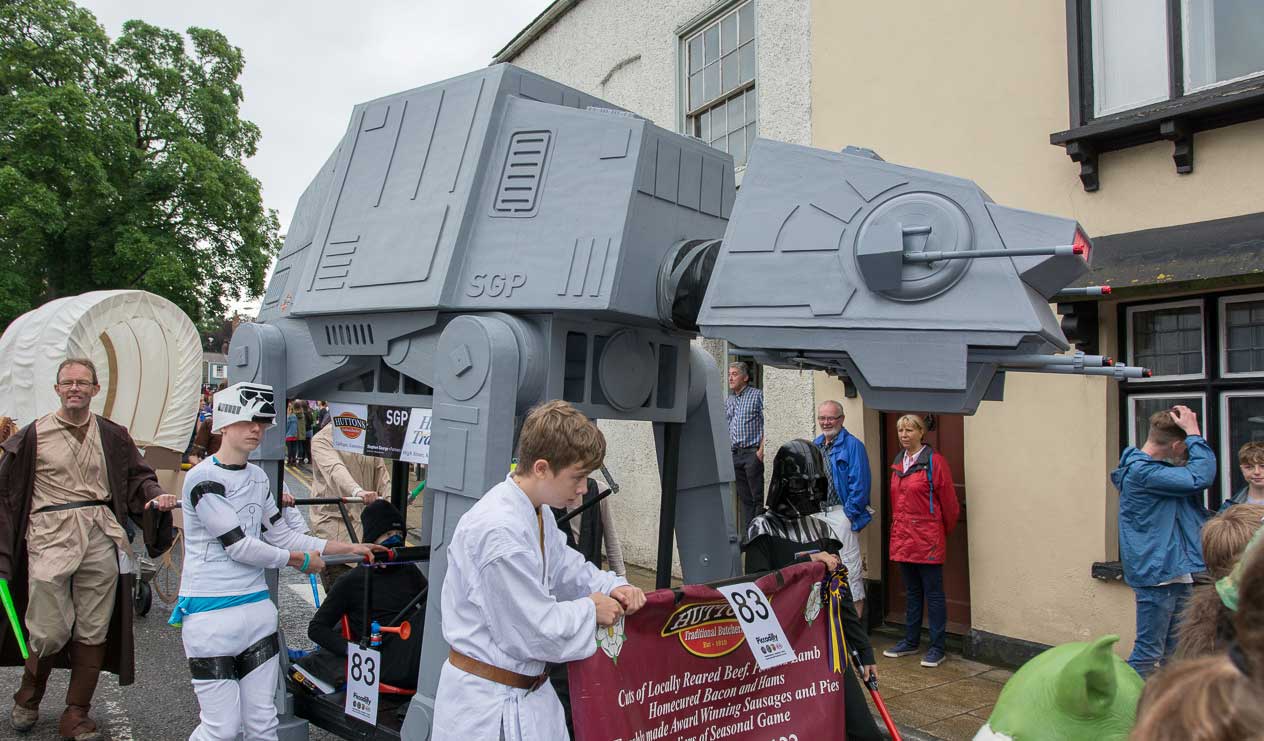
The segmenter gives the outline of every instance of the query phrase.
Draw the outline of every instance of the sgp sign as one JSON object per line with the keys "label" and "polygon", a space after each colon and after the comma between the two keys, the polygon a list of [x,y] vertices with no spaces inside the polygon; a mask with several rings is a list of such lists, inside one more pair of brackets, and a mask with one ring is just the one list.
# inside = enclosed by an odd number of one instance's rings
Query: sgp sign
{"label": "sgp sign", "polygon": [[484,296],[498,298],[510,298],[514,290],[524,286],[527,279],[524,273],[495,273],[487,274],[481,273],[473,275],[467,290],[467,296],[476,298]]}

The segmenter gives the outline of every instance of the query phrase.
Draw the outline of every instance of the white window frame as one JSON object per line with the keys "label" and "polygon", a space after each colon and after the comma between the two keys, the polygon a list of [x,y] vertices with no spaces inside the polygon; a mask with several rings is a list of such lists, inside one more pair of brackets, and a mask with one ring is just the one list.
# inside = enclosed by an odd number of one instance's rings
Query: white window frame
{"label": "white window frame", "polygon": [[[748,83],[739,84],[738,88],[716,100],[727,100],[740,94],[747,94],[759,88],[759,7],[756,0],[720,0],[676,30],[678,42],[677,55],[677,79],[678,83],[677,106],[677,131],[710,145],[710,142],[694,136],[692,132],[691,119],[695,115],[690,113],[689,96],[689,75],[688,46],[690,41],[704,32],[710,26],[731,13],[739,11],[743,5],[750,4],[754,29],[751,41],[755,62],[754,78]],[[735,167],[737,182],[739,186],[746,167],[745,162]],[[754,124],[758,134],[760,117],[757,110]],[[760,93],[756,92],[757,106]],[[712,108],[719,107],[713,102]],[[749,159],[749,147],[746,154]]]}
{"label": "white window frame", "polygon": [[[1180,71],[1185,95],[1234,83],[1264,75],[1264,69],[1252,73],[1221,81],[1216,81],[1195,87],[1188,84],[1190,45],[1188,30],[1190,26],[1191,10],[1191,3],[1187,0],[1181,0],[1181,30],[1183,63]],[[1205,45],[1207,51],[1214,59],[1214,52],[1215,46],[1214,39]],[[1204,23],[1207,28],[1212,28],[1214,24],[1204,18]],[[1209,3],[1204,6],[1205,12],[1210,12],[1213,6]],[[1214,68],[1214,62],[1208,61],[1209,68]]]}
{"label": "white window frame", "polygon": [[1264,378],[1264,371],[1228,372],[1227,308],[1227,304],[1264,300],[1264,293],[1249,294],[1221,297],[1217,304],[1219,337],[1218,348],[1220,367],[1220,377],[1228,379],[1239,378]]}
{"label": "white window frame", "polygon": [[1202,403],[1202,413],[1199,418],[1205,420],[1207,409],[1207,403],[1206,392],[1183,392],[1179,390],[1159,393],[1131,394],[1127,395],[1128,437],[1128,445],[1134,447],[1140,447],[1144,440],[1135,440],[1136,424],[1136,408],[1132,401],[1139,400],[1165,398],[1178,398],[1183,397],[1200,399]]}
{"label": "white window frame", "polygon": [[1134,314],[1172,308],[1197,307],[1199,310],[1202,338],[1200,349],[1202,372],[1197,374],[1157,375],[1147,378],[1129,380],[1129,384],[1143,384],[1148,383],[1206,379],[1208,372],[1206,352],[1206,321],[1204,303],[1201,299],[1188,300],[1128,306],[1125,313],[1126,352],[1128,365],[1134,365],[1135,350],[1132,319]]}
{"label": "white window frame", "polygon": [[1264,397],[1264,390],[1235,390],[1220,392],[1220,422],[1219,426],[1220,440],[1221,477],[1222,499],[1226,500],[1233,495],[1231,488],[1231,466],[1237,466],[1237,451],[1228,449],[1232,444],[1230,436],[1228,406],[1229,400],[1233,398],[1255,398]]}

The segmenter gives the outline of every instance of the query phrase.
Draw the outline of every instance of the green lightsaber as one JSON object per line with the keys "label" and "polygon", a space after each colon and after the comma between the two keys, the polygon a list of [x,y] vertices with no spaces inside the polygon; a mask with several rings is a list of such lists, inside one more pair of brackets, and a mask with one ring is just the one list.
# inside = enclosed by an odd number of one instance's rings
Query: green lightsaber
{"label": "green lightsaber", "polygon": [[4,608],[9,620],[10,624],[17,639],[21,654],[24,660],[29,658],[28,650],[25,639],[17,614],[8,585],[7,579],[0,578],[0,599],[3,603]]}

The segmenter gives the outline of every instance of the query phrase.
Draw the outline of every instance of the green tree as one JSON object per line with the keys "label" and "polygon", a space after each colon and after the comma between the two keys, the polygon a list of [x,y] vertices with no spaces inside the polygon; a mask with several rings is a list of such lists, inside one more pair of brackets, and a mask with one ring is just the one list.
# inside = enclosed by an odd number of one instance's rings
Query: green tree
{"label": "green tree", "polygon": [[111,40],[91,13],[67,0],[5,0],[0,3],[0,327],[45,301],[90,290],[130,288],[147,290],[173,300],[200,326],[223,316],[228,302],[261,293],[266,267],[280,245],[276,214],[263,206],[259,184],[243,163],[256,152],[259,128],[240,118],[242,55],[220,32],[190,27],[187,36],[135,20],[126,22],[119,38]]}

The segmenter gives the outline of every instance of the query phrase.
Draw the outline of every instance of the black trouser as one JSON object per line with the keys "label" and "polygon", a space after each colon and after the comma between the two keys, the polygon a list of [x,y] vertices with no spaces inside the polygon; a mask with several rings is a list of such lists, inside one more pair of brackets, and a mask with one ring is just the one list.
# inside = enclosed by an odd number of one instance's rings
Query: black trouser
{"label": "black trouser", "polygon": [[757,448],[739,448],[732,451],[740,513],[739,528],[739,539],[743,537],[750,522],[764,503],[764,464],[756,455]]}
{"label": "black trouser", "polygon": [[846,737],[850,741],[877,741],[884,738],[869,710],[867,694],[854,671],[854,667],[849,667],[844,673],[844,702]]}

